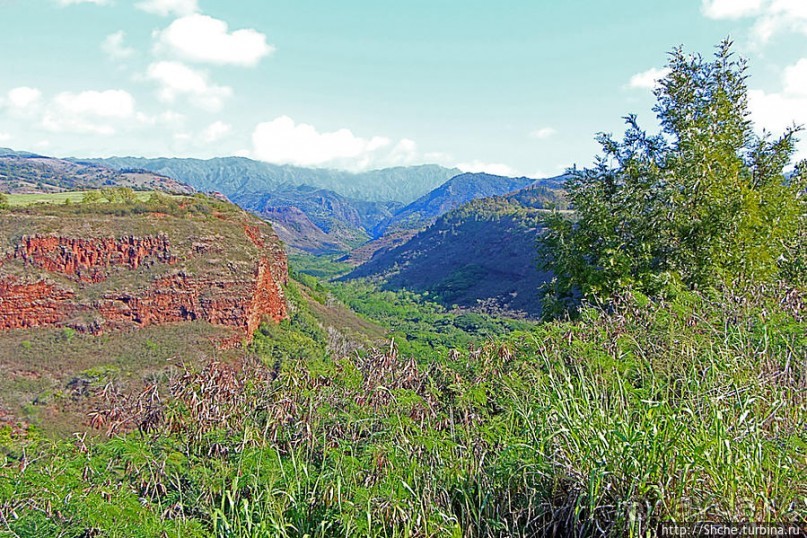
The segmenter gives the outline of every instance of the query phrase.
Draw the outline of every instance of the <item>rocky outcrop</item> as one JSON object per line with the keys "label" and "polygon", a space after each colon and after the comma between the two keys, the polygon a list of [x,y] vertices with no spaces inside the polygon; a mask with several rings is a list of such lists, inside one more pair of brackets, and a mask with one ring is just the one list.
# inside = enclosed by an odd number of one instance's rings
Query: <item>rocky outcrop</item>
{"label": "rocky outcrop", "polygon": [[[95,334],[128,326],[144,326],[197,320],[238,330],[225,345],[249,339],[264,319],[279,321],[288,315],[282,287],[288,280],[287,262],[280,243],[268,225],[242,215],[236,222],[223,221],[207,231],[211,235],[178,237],[162,233],[105,237],[36,234],[22,237],[0,259],[0,330],[49,326],[68,327]],[[215,232],[229,232],[227,240],[216,238]],[[161,227],[172,224],[161,220]]]}
{"label": "rocky outcrop", "polygon": [[171,254],[169,241],[165,235],[141,237],[130,236],[118,239],[112,238],[101,238],[89,239],[68,237],[35,235],[29,237],[25,235],[15,249],[12,257],[47,271],[70,276],[82,282],[99,282],[105,280],[107,276],[106,271],[112,267],[124,267],[130,269],[136,269],[145,262],[154,261],[170,264],[176,263],[176,257]]}
{"label": "rocky outcrop", "polygon": [[71,303],[75,292],[58,287],[55,283],[41,281],[29,283],[21,281],[12,275],[0,279],[0,329],[14,329],[35,327],[45,325],[56,325],[68,318],[72,309]]}
{"label": "rocky outcrop", "polygon": [[265,318],[278,321],[286,317],[287,313],[281,285],[286,279],[275,279],[269,258],[264,257],[258,263],[253,280],[212,280],[190,276],[182,272],[156,280],[144,294],[108,294],[93,306],[107,324],[116,325],[127,322],[145,325],[201,320],[214,324],[242,329],[246,335],[251,335]]}

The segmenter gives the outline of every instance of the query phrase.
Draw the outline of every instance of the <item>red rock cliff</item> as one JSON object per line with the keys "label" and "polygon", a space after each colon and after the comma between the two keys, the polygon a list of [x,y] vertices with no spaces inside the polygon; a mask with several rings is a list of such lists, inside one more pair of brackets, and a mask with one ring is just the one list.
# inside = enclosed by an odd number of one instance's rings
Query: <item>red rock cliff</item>
{"label": "red rock cliff", "polygon": [[[282,286],[288,279],[285,254],[268,225],[240,225],[234,239],[216,239],[184,245],[174,245],[165,234],[115,237],[72,237],[61,235],[25,235],[0,261],[0,330],[44,326],[68,326],[95,333],[130,325],[146,325],[198,320],[239,329],[230,343],[250,338],[263,319],[279,320],[288,316]],[[242,233],[238,252],[241,257],[237,262],[228,250],[237,239],[238,233]]]}
{"label": "red rock cliff", "polygon": [[100,282],[106,278],[105,270],[116,266],[136,269],[145,261],[152,259],[171,264],[177,260],[170,252],[170,243],[165,235],[144,237],[106,238],[87,239],[37,235],[32,237],[24,236],[15,249],[13,257],[44,270],[71,276],[83,282]]}

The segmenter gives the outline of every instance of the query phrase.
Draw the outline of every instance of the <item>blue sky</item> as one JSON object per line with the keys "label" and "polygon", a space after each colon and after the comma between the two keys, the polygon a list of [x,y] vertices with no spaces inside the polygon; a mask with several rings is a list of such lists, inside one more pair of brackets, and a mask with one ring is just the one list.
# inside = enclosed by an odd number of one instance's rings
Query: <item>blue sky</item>
{"label": "blue sky", "polygon": [[730,34],[738,52],[751,60],[750,105],[756,124],[778,133],[793,121],[807,123],[807,0],[613,0],[608,2],[528,0],[343,0],[336,2],[313,0],[0,0],[0,73],[0,145],[58,156],[110,156],[114,155],[210,157],[239,154],[271,162],[357,170],[407,164],[436,163],[474,171],[541,176],[556,175],[572,164],[589,165],[598,149],[592,138],[599,131],[620,132],[624,114],[637,113],[643,126],[654,127],[652,81],[663,68],[668,50],[681,43],[689,51],[711,54],[714,45]]}

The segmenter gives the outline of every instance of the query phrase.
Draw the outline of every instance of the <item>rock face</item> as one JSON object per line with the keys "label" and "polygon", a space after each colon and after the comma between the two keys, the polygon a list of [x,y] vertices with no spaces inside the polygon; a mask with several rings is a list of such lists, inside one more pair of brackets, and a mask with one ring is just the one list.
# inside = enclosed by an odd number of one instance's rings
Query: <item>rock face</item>
{"label": "rock face", "polygon": [[[286,257],[278,240],[268,225],[229,205],[230,213],[194,218],[179,218],[158,214],[119,217],[107,215],[78,223],[62,217],[58,230],[51,234],[39,233],[27,234],[18,239],[6,236],[6,252],[0,259],[0,330],[48,326],[67,327],[95,334],[128,326],[140,326],[198,320],[236,329],[225,346],[249,339],[264,319],[278,321],[288,316],[282,286],[288,278]],[[52,220],[29,210],[18,217],[26,224],[25,230],[38,231],[46,221],[52,228]],[[128,228],[154,232],[120,235],[105,235]],[[14,216],[0,213],[0,229],[7,229]],[[65,233],[71,228],[88,231],[79,235]]]}
{"label": "rock face", "polygon": [[145,261],[151,259],[172,265],[177,260],[170,252],[170,244],[165,234],[158,236],[138,237],[85,239],[55,236],[24,236],[15,249],[13,257],[27,263],[50,272],[71,276],[82,282],[100,282],[106,279],[106,270],[113,266],[136,269]]}
{"label": "rock face", "polygon": [[29,283],[20,282],[18,278],[11,276],[0,277],[0,329],[14,329],[35,327],[45,325],[56,325],[66,319],[69,313],[70,302],[75,294],[70,290],[63,289],[52,283],[44,281]]}

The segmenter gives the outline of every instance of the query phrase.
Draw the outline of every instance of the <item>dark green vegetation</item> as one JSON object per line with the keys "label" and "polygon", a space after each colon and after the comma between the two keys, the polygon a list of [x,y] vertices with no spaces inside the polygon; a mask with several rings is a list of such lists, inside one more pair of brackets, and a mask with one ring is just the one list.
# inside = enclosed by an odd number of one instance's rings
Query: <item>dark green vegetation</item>
{"label": "dark green vegetation", "polygon": [[337,170],[304,168],[275,165],[240,157],[215,158],[207,160],[171,158],[150,159],[130,157],[104,159],[93,159],[86,161],[105,165],[117,169],[144,169],[159,173],[186,183],[201,191],[219,191],[228,196],[255,193],[271,192],[285,185],[307,185],[332,191],[349,198],[372,201],[395,201],[406,204],[425,194],[459,173],[459,170],[430,165],[391,168],[358,173]]}
{"label": "dark green vegetation", "polygon": [[500,318],[474,312],[450,311],[428,297],[405,291],[396,292],[380,290],[372,283],[359,281],[333,284],[324,288],[355,312],[389,330],[388,337],[393,340],[403,354],[426,361],[437,360],[453,350],[479,346],[493,339],[504,336],[518,330],[525,330],[533,325],[529,322],[505,318]]}
{"label": "dark green vegetation", "polygon": [[349,272],[353,267],[352,265],[342,262],[334,256],[314,256],[306,254],[290,254],[289,259],[292,273],[308,275],[323,280],[332,280]]}
{"label": "dark green vegetation", "polygon": [[133,188],[137,190],[157,190],[188,194],[193,192],[192,188],[171,178],[143,170],[116,170],[100,165],[88,163],[79,163],[0,148],[0,192],[19,194],[40,193],[51,193],[118,186]]}
{"label": "dark green vegetation", "polygon": [[[455,305],[484,312],[535,317],[542,312],[538,289],[552,274],[538,270],[536,249],[547,211],[539,208],[559,200],[554,191],[538,187],[512,196],[484,198],[467,204],[438,219],[434,224],[401,245],[381,251],[345,277],[349,279],[370,277],[382,280],[384,289],[406,289],[419,293],[428,293],[431,299],[449,307]],[[521,204],[518,197],[539,207]],[[540,192],[545,192],[546,198],[541,198]]]}
{"label": "dark green vegetation", "polygon": [[711,62],[675,49],[669,63],[670,73],[655,91],[657,102],[655,109],[663,131],[653,136],[641,130],[632,115],[622,142],[601,134],[603,153],[593,168],[572,171],[568,189],[576,217],[572,220],[559,217],[551,220],[544,266],[558,276],[547,292],[554,310],[572,308],[579,297],[603,299],[620,290],[632,288],[656,294],[671,280],[678,279],[693,288],[766,282],[782,276],[804,280],[807,219],[807,163],[798,164],[795,173],[786,178],[784,171],[793,156],[796,128],[789,129],[781,138],[757,137],[749,118],[745,63],[732,55],[729,42],[723,42]]}
{"label": "dark green vegetation", "polygon": [[477,174],[465,173],[452,178],[444,184],[414,201],[398,211],[394,215],[376,225],[373,234],[376,238],[390,231],[401,229],[419,229],[431,223],[437,218],[458,207],[475,199],[506,194],[527,187],[535,181],[527,178],[511,178],[486,174]]}

